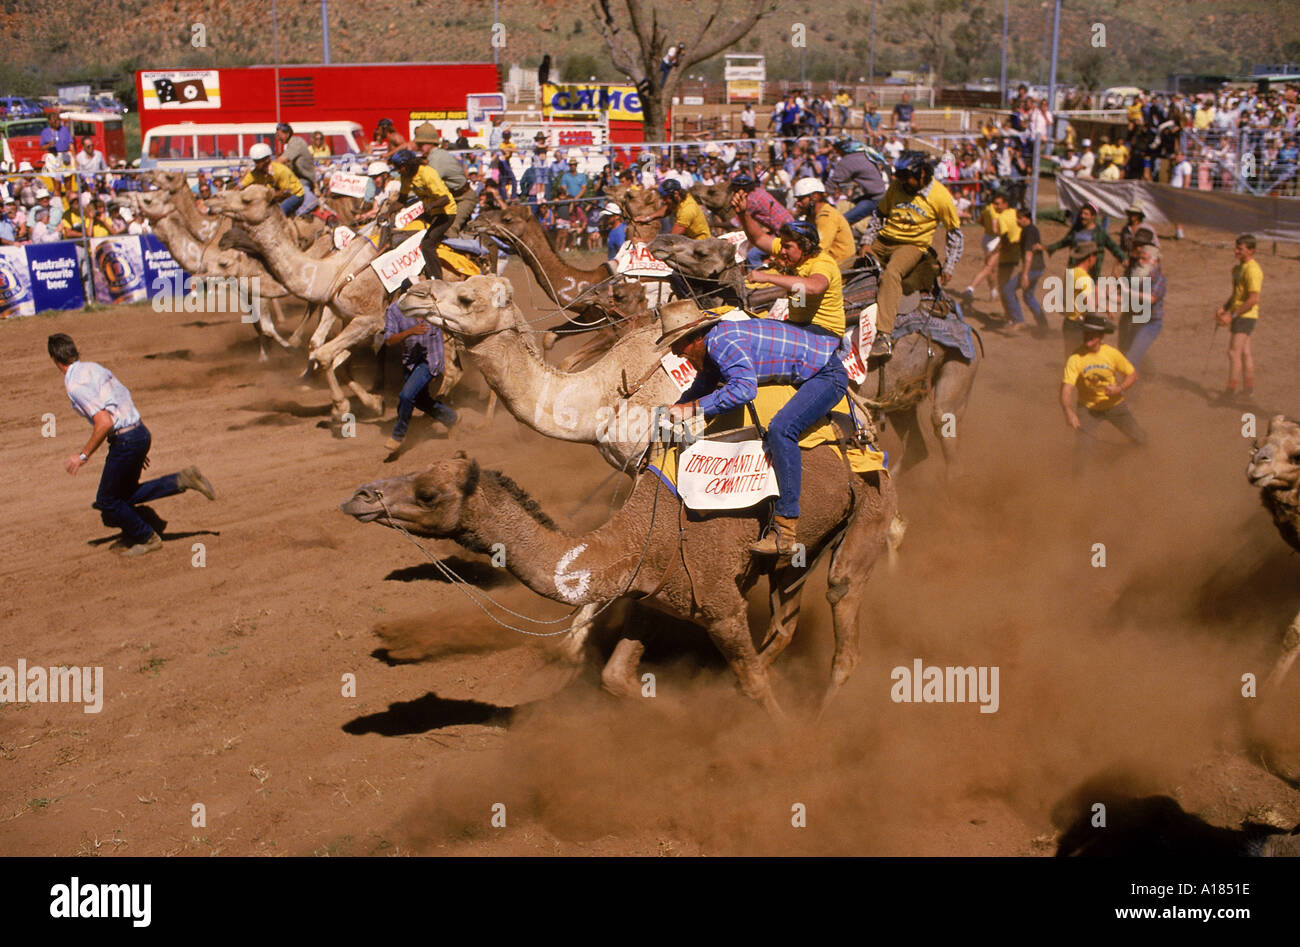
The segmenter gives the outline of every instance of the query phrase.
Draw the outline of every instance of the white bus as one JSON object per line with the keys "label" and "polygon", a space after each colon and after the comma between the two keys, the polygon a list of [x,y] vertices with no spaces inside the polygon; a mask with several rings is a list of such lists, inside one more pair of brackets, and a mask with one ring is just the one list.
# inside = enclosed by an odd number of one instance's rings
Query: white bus
{"label": "white bus", "polygon": [[[274,148],[275,123],[210,124],[185,122],[157,126],[149,130],[142,140],[140,167],[184,171],[189,175],[197,175],[200,170],[249,164],[247,156],[254,143],[263,142]],[[322,132],[332,157],[361,160],[367,149],[361,126],[354,122],[336,121],[294,123],[294,133],[310,143],[315,132]]]}

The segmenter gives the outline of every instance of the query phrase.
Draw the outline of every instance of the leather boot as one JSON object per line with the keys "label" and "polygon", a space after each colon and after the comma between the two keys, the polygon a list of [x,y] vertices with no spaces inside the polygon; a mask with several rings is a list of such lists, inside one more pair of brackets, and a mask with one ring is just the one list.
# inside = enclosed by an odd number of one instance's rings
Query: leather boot
{"label": "leather boot", "polygon": [[774,519],[774,528],[759,540],[749,546],[751,553],[758,556],[777,556],[779,560],[789,560],[793,555],[796,537],[798,518],[776,515]]}

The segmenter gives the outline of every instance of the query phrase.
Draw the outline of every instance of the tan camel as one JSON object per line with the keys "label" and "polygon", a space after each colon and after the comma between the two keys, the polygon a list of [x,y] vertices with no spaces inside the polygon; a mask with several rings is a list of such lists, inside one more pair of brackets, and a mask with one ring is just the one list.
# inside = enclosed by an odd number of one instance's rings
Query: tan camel
{"label": "tan camel", "polygon": [[[326,304],[347,324],[335,338],[325,341],[331,327],[323,320],[309,344],[309,364],[323,366],[334,403],[332,414],[337,421],[351,408],[334,374],[350,356],[353,349],[365,345],[378,346],[383,332],[387,293],[380,278],[368,264],[379,252],[369,240],[358,238],[342,252],[320,260],[310,258],[283,237],[283,215],[267,187],[253,186],[236,191],[226,191],[215,194],[207,201],[210,209],[239,221],[263,255],[269,269],[292,292],[309,301]],[[462,375],[458,346],[449,344],[446,361],[447,369],[437,393],[445,396]],[[368,393],[356,382],[349,383],[354,393],[374,412],[382,413],[383,397]],[[448,267],[443,267],[446,279],[458,275]]]}
{"label": "tan camel", "polygon": [[419,282],[398,301],[405,314],[426,319],[463,344],[488,383],[516,419],[547,437],[594,445],[611,465],[626,470],[642,455],[650,437],[650,408],[676,401],[678,391],[664,371],[656,371],[626,400],[619,393],[640,381],[663,356],[654,344],[660,329],[647,325],[623,335],[596,364],[577,372],[562,372],[546,362],[514,300],[511,282],[503,277],[479,276],[454,285],[432,279]]}
{"label": "tan camel", "polygon": [[[273,339],[285,348],[295,347],[300,341],[299,336],[311,315],[310,309],[291,339],[286,340],[280,335],[274,319],[284,319],[278,300],[290,294],[266,269],[259,261],[240,251],[219,248],[217,240],[201,241],[186,224],[169,190],[150,191],[132,192],[135,207],[150,221],[153,231],[182,269],[199,279],[256,278],[260,299],[271,303],[266,309],[258,307],[258,320],[255,325],[259,335],[261,361],[267,359],[267,338]],[[330,249],[326,246],[308,252],[322,256]]]}
{"label": "tan camel", "polygon": [[[197,200],[189,186],[185,173],[156,169],[146,173],[145,178],[160,189],[168,193],[185,226],[198,238],[206,243],[218,240],[229,233],[232,224],[231,219],[205,214],[198,207]],[[299,248],[306,249],[314,245],[322,233],[329,230],[320,219],[313,216],[303,217],[296,216],[288,222]]]}
{"label": "tan camel", "polygon": [[[1251,484],[1260,490],[1261,501],[1272,517],[1279,534],[1294,549],[1300,552],[1300,423],[1278,414],[1271,419],[1267,434],[1257,440],[1246,474]],[[1270,690],[1278,687],[1300,653],[1300,614],[1297,614],[1284,635],[1282,654],[1263,687]]]}
{"label": "tan camel", "polygon": [[[362,522],[376,522],[424,537],[449,538],[474,551],[486,554],[496,542],[505,545],[507,569],[532,590],[555,601],[580,607],[632,595],[651,607],[702,626],[728,662],[744,694],[760,703],[772,716],[782,716],[768,677],[771,658],[755,649],[747,618],[746,594],[760,575],[746,547],[760,534],[764,518],[754,510],[717,514],[698,520],[681,519],[677,501],[655,474],[640,475],[626,504],[603,527],[579,536],[560,531],[521,488],[499,471],[481,471],[476,462],[460,457],[435,464],[422,473],[376,481],[360,487],[340,509]],[[850,676],[859,660],[858,637],[860,609],[869,573],[889,544],[889,532],[896,508],[895,490],[887,474],[852,475],[832,450],[824,446],[803,452],[804,482],[798,537],[812,557],[833,546],[828,583],[836,645],[823,707]]]}

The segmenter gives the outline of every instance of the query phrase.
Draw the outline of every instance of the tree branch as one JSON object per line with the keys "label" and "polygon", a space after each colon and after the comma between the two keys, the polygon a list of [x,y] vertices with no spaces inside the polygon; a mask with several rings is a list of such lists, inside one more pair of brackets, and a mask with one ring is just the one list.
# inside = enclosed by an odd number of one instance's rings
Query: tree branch
{"label": "tree branch", "polygon": [[735,21],[725,30],[715,38],[705,42],[705,33],[701,31],[701,45],[687,48],[694,50],[692,55],[683,57],[681,61],[681,69],[685,70],[716,55],[723,50],[732,46],[749,33],[760,20],[775,13],[781,4],[772,0],[754,0],[750,13],[743,18]]}
{"label": "tree branch", "polygon": [[618,25],[610,8],[610,0],[598,0],[594,8],[597,15],[597,24],[610,54],[612,64],[630,78],[639,83],[647,76],[645,70],[623,43],[620,35],[622,31]]}

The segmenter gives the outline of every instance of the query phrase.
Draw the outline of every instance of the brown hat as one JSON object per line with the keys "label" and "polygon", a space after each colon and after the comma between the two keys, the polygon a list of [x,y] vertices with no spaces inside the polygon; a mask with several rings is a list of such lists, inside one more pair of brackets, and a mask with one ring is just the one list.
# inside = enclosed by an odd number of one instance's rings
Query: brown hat
{"label": "brown hat", "polygon": [[1085,259],[1097,253],[1097,246],[1093,241],[1088,240],[1077,242],[1070,253],[1069,262],[1071,266],[1077,265]]}
{"label": "brown hat", "polygon": [[656,341],[656,345],[662,348],[667,348],[677,341],[698,331],[706,330],[720,322],[722,317],[702,310],[691,300],[678,300],[660,307],[659,314],[664,332]]}
{"label": "brown hat", "polygon": [[1137,229],[1134,236],[1133,241],[1133,246],[1151,245],[1155,245],[1155,238],[1153,230],[1144,226]]}
{"label": "brown hat", "polygon": [[414,143],[440,143],[442,140],[441,132],[430,122],[424,122],[415,129],[413,140]]}

